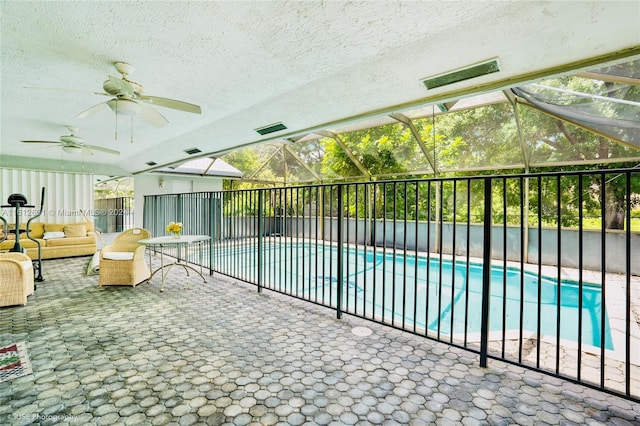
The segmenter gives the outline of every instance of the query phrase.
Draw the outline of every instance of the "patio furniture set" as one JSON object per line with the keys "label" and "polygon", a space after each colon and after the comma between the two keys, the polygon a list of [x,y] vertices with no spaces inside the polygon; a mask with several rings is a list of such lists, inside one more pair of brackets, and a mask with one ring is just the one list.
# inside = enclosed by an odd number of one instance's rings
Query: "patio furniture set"
{"label": "patio furniture set", "polygon": [[[199,236],[159,237],[153,238],[148,230],[141,228],[132,228],[119,234],[112,243],[102,248],[99,253],[99,286],[135,286],[152,278],[157,273],[161,273],[161,284],[160,291],[164,290],[165,278],[172,266],[180,266],[188,273],[189,269],[195,272],[206,282],[202,267],[198,270],[192,266],[184,259],[189,246],[194,245],[198,250],[201,266],[203,262],[203,245],[209,240],[208,236]],[[33,262],[35,255],[37,259],[37,249],[29,246],[30,241],[21,236],[20,242],[28,246],[21,252],[0,252],[0,307],[27,304],[27,297],[35,293]],[[69,244],[60,243],[52,246],[46,258],[78,256],[96,253],[96,235],[91,222],[79,224],[33,224],[30,228],[30,236],[43,239],[43,253],[50,242],[67,240]],[[177,248],[176,261],[166,263],[163,248]],[[160,253],[160,265],[152,272],[150,268],[152,250]],[[145,251],[149,247],[149,264],[145,260]],[[56,233],[52,238],[49,233]],[[60,256],[52,256],[56,252]],[[75,234],[82,232],[82,236]]]}

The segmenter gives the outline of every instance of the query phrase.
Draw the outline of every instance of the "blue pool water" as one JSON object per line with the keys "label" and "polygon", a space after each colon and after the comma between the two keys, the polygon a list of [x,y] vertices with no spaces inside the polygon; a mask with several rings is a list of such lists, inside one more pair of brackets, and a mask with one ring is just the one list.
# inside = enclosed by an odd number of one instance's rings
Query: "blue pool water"
{"label": "blue pool water", "polygon": [[[377,317],[407,329],[427,330],[442,335],[470,335],[480,332],[482,299],[482,265],[463,262],[440,261],[437,257],[407,256],[389,250],[385,253],[350,249],[344,253],[345,263],[343,273],[347,284],[343,296],[343,310],[369,317]],[[490,330],[499,332],[504,328],[511,335],[519,335],[521,324],[523,339],[534,338],[539,334],[554,342],[557,337],[577,343],[580,332],[583,345],[601,347],[603,340],[605,348],[613,349],[608,318],[603,309],[600,285],[563,281],[559,282],[545,276],[538,280],[538,275],[514,268],[494,267],[491,272]],[[282,259],[280,268],[268,268],[264,275],[265,286],[292,291],[299,296],[335,306],[337,295],[337,252],[335,246],[306,246],[302,244],[276,245],[266,247],[264,254],[267,263],[271,259]],[[579,325],[579,312],[583,314],[581,331]],[[578,306],[582,292],[582,307]]]}

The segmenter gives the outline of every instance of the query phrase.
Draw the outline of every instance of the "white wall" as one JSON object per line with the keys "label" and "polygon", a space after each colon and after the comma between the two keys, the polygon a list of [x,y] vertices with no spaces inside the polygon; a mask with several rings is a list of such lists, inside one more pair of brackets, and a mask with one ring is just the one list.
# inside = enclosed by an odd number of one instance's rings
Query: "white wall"
{"label": "white wall", "polygon": [[[201,192],[222,191],[222,178],[194,176],[149,174],[134,175],[134,185],[135,195],[134,199],[135,211],[135,216],[134,223],[136,227],[143,227],[143,222],[144,196],[149,195]],[[159,186],[162,179],[163,187]]]}
{"label": "white wall", "polygon": [[[86,220],[80,211],[83,210],[90,220],[93,208],[93,175],[43,171],[23,170],[7,168],[0,168],[0,205],[6,205],[8,197],[12,194],[17,193],[23,194],[27,199],[28,203],[37,207],[33,209],[21,209],[22,215],[21,222],[24,223],[35,214],[35,210],[39,209],[41,198],[41,189],[45,186],[45,196],[42,216],[35,220],[44,222],[65,223],[72,223]],[[9,223],[15,223],[15,208],[1,208],[0,213]]]}

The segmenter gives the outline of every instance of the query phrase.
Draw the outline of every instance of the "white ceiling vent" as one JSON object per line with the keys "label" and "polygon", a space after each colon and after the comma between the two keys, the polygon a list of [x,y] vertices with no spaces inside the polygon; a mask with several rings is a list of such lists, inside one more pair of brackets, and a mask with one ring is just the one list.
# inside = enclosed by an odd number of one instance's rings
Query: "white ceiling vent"
{"label": "white ceiling vent", "polygon": [[287,129],[287,128],[283,123],[279,122],[280,123],[277,123],[266,126],[256,129],[254,130],[257,132],[261,135],[264,135]]}
{"label": "white ceiling vent", "polygon": [[422,81],[425,86],[428,90],[444,86],[466,80],[501,71],[497,58],[492,59],[437,75],[425,78]]}

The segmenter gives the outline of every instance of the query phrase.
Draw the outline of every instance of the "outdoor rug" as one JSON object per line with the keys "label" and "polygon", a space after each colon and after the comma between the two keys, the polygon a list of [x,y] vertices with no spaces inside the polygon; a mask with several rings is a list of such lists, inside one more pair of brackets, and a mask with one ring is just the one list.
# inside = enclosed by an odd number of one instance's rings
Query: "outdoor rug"
{"label": "outdoor rug", "polygon": [[30,374],[33,372],[28,356],[25,342],[21,342],[0,348],[0,383]]}
{"label": "outdoor rug", "polygon": [[95,275],[99,274],[100,262],[100,251],[97,251],[92,257],[89,263],[87,268],[86,275]]}

